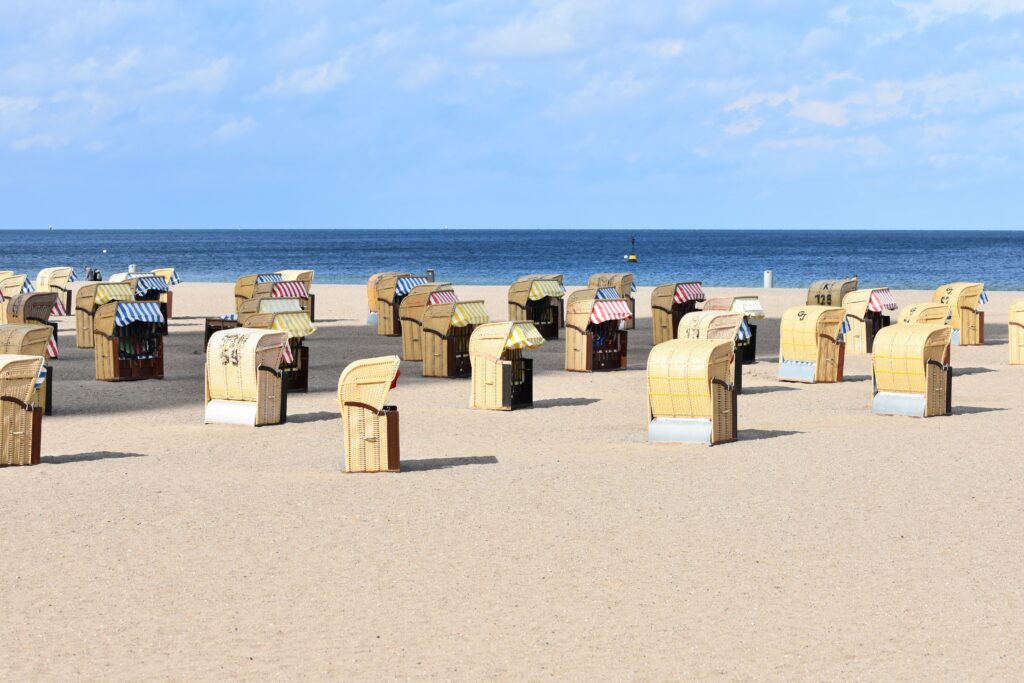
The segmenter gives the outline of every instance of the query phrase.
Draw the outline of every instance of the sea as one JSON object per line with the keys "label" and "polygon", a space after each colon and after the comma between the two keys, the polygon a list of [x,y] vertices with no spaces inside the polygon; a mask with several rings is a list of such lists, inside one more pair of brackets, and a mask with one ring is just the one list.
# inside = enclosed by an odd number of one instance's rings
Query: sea
{"label": "sea", "polygon": [[[394,270],[421,273],[433,268],[438,280],[469,284],[506,284],[526,273],[563,273],[567,285],[583,285],[591,273],[632,271],[639,286],[698,279],[708,286],[761,287],[765,270],[773,270],[775,287],[806,287],[812,280],[859,275],[862,286],[927,289],[952,281],[984,282],[988,290],[1024,290],[1024,232],[995,231],[595,230],[99,230],[0,230],[0,269],[35,275],[42,267],[74,266],[81,278],[86,267],[98,268],[105,277],[134,265],[138,270],[174,266],[183,281],[232,282],[240,275],[291,268],[313,269],[318,283],[364,283],[373,272]],[[637,263],[625,261],[634,237]]]}

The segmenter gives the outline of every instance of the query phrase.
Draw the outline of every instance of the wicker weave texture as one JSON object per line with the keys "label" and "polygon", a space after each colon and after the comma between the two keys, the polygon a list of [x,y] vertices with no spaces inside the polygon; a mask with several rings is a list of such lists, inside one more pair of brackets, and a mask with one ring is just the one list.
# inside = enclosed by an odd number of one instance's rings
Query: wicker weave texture
{"label": "wicker weave texture", "polygon": [[508,348],[509,340],[520,334],[532,340],[533,345],[541,344],[543,340],[533,323],[513,321],[482,324],[473,331],[469,344],[469,349],[472,372],[471,404],[472,408],[497,410],[510,409],[507,400],[512,388],[507,384],[520,380],[516,373],[521,371],[522,351]]}
{"label": "wicker weave texture", "polygon": [[694,339],[731,340],[735,342],[739,330],[744,318],[743,313],[738,313],[719,311],[697,311],[685,314],[678,325],[677,334],[677,339]]}
{"label": "wicker weave texture", "polygon": [[32,403],[35,393],[35,383],[43,362],[42,356],[0,355],[0,466],[19,465],[30,465],[39,460],[39,429],[41,409],[34,407]]}
{"label": "wicker weave texture", "polygon": [[411,273],[397,272],[382,273],[376,285],[377,300],[378,326],[378,335],[392,337],[401,335],[400,314],[400,301],[396,303],[395,299],[398,280],[405,277],[411,277]]}
{"label": "wicker weave texture", "polygon": [[287,335],[282,332],[244,328],[217,332],[212,336],[207,348],[206,371],[206,401],[217,400],[227,400],[257,403],[256,426],[277,424],[280,420],[282,385],[282,376],[279,369],[283,350],[288,341]]}
{"label": "wicker weave texture", "polygon": [[942,325],[946,324],[949,313],[948,305],[935,303],[918,303],[905,306],[899,311],[899,324],[923,324]]}
{"label": "wicker weave texture", "polygon": [[712,420],[713,444],[736,439],[732,424],[733,399],[731,392],[732,365],[734,355],[732,342],[724,340],[706,340],[678,339],[659,344],[652,349],[647,366],[647,384],[650,418],[695,418]]}
{"label": "wicker weave texture", "polygon": [[814,281],[809,287],[806,302],[807,306],[816,306],[837,307],[843,305],[846,295],[858,289],[859,283],[859,278],[855,276],[847,279],[825,280]]}
{"label": "wicker weave texture", "polygon": [[387,412],[384,407],[388,394],[397,377],[400,365],[399,356],[387,356],[356,361],[346,367],[339,378],[338,399],[345,435],[345,471],[350,472],[368,472],[393,471],[395,462],[389,461],[389,453],[398,446],[391,441],[397,434],[390,433]]}
{"label": "wicker weave texture", "polygon": [[956,282],[937,288],[933,294],[933,303],[943,304],[948,306],[950,314],[950,326],[959,330],[959,343],[962,347],[982,344],[982,317],[979,307],[984,285],[979,283]]}
{"label": "wicker weave texture", "polygon": [[403,360],[410,361],[422,361],[424,357],[423,340],[423,322],[431,294],[441,291],[453,291],[451,283],[429,283],[413,287],[401,302],[399,308],[402,331]]}
{"label": "wicker weave texture", "polygon": [[945,414],[947,383],[946,368],[949,364],[951,328],[943,326],[916,324],[902,324],[883,329],[876,335],[872,357],[872,367],[876,391],[923,396],[925,400],[925,417]]}
{"label": "wicker weave texture", "polygon": [[49,320],[53,308],[59,295],[55,292],[33,292],[15,296],[0,304],[4,311],[4,315],[0,323],[7,324],[46,324]]}

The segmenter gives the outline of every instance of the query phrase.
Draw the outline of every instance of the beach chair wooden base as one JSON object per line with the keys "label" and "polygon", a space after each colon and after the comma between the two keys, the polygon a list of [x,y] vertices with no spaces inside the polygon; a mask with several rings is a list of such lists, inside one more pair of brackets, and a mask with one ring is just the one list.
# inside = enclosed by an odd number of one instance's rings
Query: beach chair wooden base
{"label": "beach chair wooden base", "polygon": [[157,337],[155,358],[131,359],[120,358],[117,338],[107,338],[96,334],[95,350],[96,379],[100,381],[136,381],[154,379],[163,379],[164,375],[163,352],[163,337]]}
{"label": "beach chair wooden base", "polygon": [[[345,452],[346,473],[400,472],[399,412],[397,407],[385,405],[380,414],[374,414],[368,410],[360,410],[360,415],[351,417],[351,425],[361,434],[374,434],[368,438],[348,438],[349,447]],[[369,425],[367,421],[374,421]]]}

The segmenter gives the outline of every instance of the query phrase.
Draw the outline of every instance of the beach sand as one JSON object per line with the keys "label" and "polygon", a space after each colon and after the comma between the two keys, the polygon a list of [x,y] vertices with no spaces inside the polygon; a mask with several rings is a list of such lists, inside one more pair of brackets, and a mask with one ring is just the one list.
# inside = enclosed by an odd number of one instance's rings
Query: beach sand
{"label": "beach sand", "polygon": [[[759,326],[759,364],[745,368],[745,394],[739,398],[740,442],[720,446],[648,445],[644,368],[651,345],[649,287],[638,292],[638,328],[630,333],[630,368],[622,373],[565,373],[561,339],[531,353],[536,360],[535,408],[509,413],[470,410],[468,380],[422,379],[419,363],[403,363],[401,381],[389,400],[400,408],[403,474],[345,475],[335,386],[343,366],[357,358],[400,353],[400,339],[381,338],[367,325],[365,287],[315,285],[320,331],[310,339],[310,393],[289,395],[289,424],[263,428],[203,425],[203,317],[232,310],[231,285],[176,285],[164,381],[105,383],[94,381],[92,350],[75,350],[72,318],[61,321],[62,358],[56,362],[55,414],[43,422],[43,465],[0,470],[3,525],[0,534],[0,678],[61,680],[386,679],[538,680],[549,679],[1016,679],[1024,667],[1024,367],[1007,366],[1006,310],[1024,294],[991,292],[985,347],[954,348],[954,416],[927,420],[872,416],[869,357],[848,355],[843,384],[807,386],[776,382],[779,314],[804,300],[803,290],[708,289],[708,295],[758,293],[770,317]],[[458,287],[462,299],[484,298],[494,319],[507,318],[504,287]],[[930,292],[896,291],[901,305],[930,300]]]}

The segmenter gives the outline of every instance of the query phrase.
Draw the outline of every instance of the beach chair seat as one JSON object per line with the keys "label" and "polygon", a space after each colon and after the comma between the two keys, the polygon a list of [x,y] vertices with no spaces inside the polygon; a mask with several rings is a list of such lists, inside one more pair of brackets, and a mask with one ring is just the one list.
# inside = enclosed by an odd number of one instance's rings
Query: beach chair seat
{"label": "beach chair seat", "polygon": [[98,308],[103,305],[115,301],[129,302],[134,301],[134,294],[132,288],[124,282],[117,283],[105,282],[94,283],[90,282],[79,288],[75,300],[76,326],[76,342],[77,348],[94,348],[95,338],[95,318]]}
{"label": "beach chair seat", "polygon": [[559,329],[565,325],[563,316],[565,291],[562,281],[562,276],[558,274],[541,274],[521,277],[510,286],[508,294],[509,317],[511,321],[531,321],[545,340],[558,339]]}
{"label": "beach chair seat", "polygon": [[284,282],[301,282],[305,289],[308,304],[306,308],[312,322],[316,322],[315,307],[315,295],[312,290],[315,271],[303,269],[288,269],[276,271],[281,276]]}
{"label": "beach chair seat", "polygon": [[628,300],[622,299],[592,299],[580,298],[569,303],[566,313],[565,369],[569,371],[586,372],[626,369],[628,364],[628,332],[623,326],[623,322],[632,318]]}
{"label": "beach chair seat", "polygon": [[449,378],[470,377],[472,371],[469,348],[470,339],[474,330],[479,326],[489,322],[489,316],[483,301],[440,303],[428,306],[425,310],[423,324],[423,376],[428,377],[444,377]]}
{"label": "beach chair seat", "polygon": [[[304,343],[304,339],[317,331],[306,311],[285,310],[283,311],[266,311],[239,315],[239,321],[243,327],[258,329],[271,329],[283,332],[288,336],[288,350],[286,356],[286,362],[282,365],[288,392],[307,392],[309,380],[309,349]],[[271,309],[277,308],[280,304],[268,303],[274,300],[264,300],[264,304]]]}
{"label": "beach chair seat", "polygon": [[889,288],[875,288],[873,289],[859,289],[845,295],[843,306],[846,312],[845,337],[847,353],[868,354],[872,352],[874,338],[879,331],[891,323],[889,312],[897,310],[898,305]]}
{"label": "beach chair seat", "polygon": [[533,406],[533,360],[523,356],[523,350],[540,347],[546,341],[533,323],[520,321],[481,324],[473,331],[469,345],[472,379],[471,406],[478,409],[499,410],[511,410]]}
{"label": "beach chair seat", "polygon": [[277,425],[287,421],[287,389],[282,368],[282,358],[288,344],[287,334],[279,331],[238,328],[215,332],[208,343],[205,368],[206,404],[204,422],[210,423],[235,424],[253,426]]}
{"label": "beach chair seat", "polygon": [[345,471],[350,473],[361,472],[400,472],[400,450],[399,413],[397,407],[386,404],[389,392],[398,382],[400,360],[396,355],[360,360],[348,365],[339,377],[338,400],[344,429]]}
{"label": "beach chair seat", "polygon": [[928,325],[907,323],[885,328],[876,335],[872,359],[874,397],[872,406],[874,413],[918,417],[928,417],[951,414],[952,402],[952,369],[949,364],[950,354],[951,328],[947,326]]}
{"label": "beach chair seat", "polygon": [[649,414],[648,438],[651,443],[696,443],[712,445],[735,441],[738,435],[737,398],[731,381],[734,365],[734,344],[733,340],[693,339],[680,339],[663,342],[652,349],[647,363],[647,387]]}
{"label": "beach chair seat", "polygon": [[58,316],[70,315],[73,311],[72,304],[72,293],[69,285],[77,280],[77,275],[75,269],[71,267],[53,267],[40,270],[34,282],[35,292],[52,292],[58,294],[58,300],[51,315]]}
{"label": "beach chair seat", "polygon": [[137,302],[111,301],[96,308],[94,336],[94,350],[96,379],[100,381],[132,381],[164,378],[164,365],[163,338],[167,333],[167,325],[159,302]]}
{"label": "beach chair seat", "polygon": [[635,299],[636,285],[633,273],[598,273],[590,276],[588,280],[588,288],[600,289],[613,288],[617,291],[615,296],[602,296],[598,298],[617,298],[626,300],[629,305],[631,316],[628,320],[623,320],[623,329],[629,330],[635,328]]}

